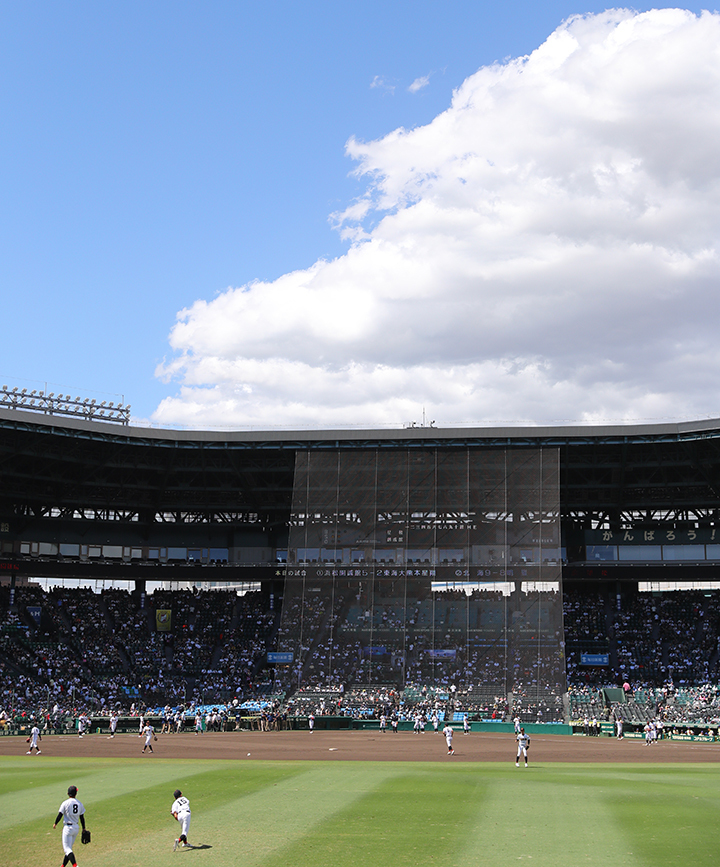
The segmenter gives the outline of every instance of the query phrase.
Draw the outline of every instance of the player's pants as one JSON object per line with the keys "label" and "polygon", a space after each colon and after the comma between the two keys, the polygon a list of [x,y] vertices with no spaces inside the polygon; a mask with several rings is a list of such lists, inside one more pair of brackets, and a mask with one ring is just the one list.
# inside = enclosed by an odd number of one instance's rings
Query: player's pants
{"label": "player's pants", "polygon": [[517,755],[517,759],[519,760],[521,756],[521,755],[524,756],[526,762],[527,760],[527,749],[524,747],[519,747],[518,750]]}
{"label": "player's pants", "polygon": [[181,826],[181,834],[185,836],[186,840],[188,835],[190,825],[191,817],[191,813],[189,812],[178,814],[178,820]]}
{"label": "player's pants", "polygon": [[78,835],[80,829],[78,824],[73,824],[71,825],[64,825],[62,835],[62,844],[65,855],[68,855],[73,849],[73,845]]}

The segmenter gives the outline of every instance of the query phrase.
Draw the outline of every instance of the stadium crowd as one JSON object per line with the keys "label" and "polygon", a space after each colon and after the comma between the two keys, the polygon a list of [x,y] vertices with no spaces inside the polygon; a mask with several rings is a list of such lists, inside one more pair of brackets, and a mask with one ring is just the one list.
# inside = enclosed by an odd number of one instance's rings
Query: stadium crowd
{"label": "stadium crowd", "polygon": [[[499,593],[445,591],[414,598],[378,597],[372,605],[352,591],[287,595],[282,613],[261,593],[174,591],[160,590],[149,596],[115,589],[95,591],[59,586],[47,592],[32,584],[12,589],[0,587],[0,721],[22,714],[42,714],[48,726],[79,713],[139,712],[145,708],[181,708],[191,716],[198,707],[236,707],[256,701],[261,725],[277,729],[297,717],[339,715],[408,720],[467,713],[473,719],[518,719],[524,722],[559,722],[572,718],[592,729],[600,721],[640,725],[657,718],[669,725],[720,723],[720,596],[699,591],[617,595],[566,590],[551,601],[544,621],[528,626],[524,611],[512,618],[513,639],[506,645],[510,683],[499,675],[498,656],[487,651],[494,628],[508,616],[507,600]],[[567,695],[555,674],[546,675],[548,654],[540,653],[537,636],[547,641],[550,657],[564,650],[566,659],[552,658],[550,668],[567,672]],[[267,653],[279,650],[293,654],[290,666],[270,666]]]}

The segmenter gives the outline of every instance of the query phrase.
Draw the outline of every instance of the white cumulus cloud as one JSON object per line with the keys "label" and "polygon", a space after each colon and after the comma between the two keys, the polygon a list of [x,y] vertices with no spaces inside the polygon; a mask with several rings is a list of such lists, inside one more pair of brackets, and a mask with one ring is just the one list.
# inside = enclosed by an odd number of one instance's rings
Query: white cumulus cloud
{"label": "white cumulus cloud", "polygon": [[169,337],[173,355],[157,374],[178,383],[179,392],[160,403],[154,421],[202,426],[396,424],[419,418],[423,406],[439,426],[500,420],[530,421],[700,417],[718,414],[720,171],[720,15],[665,9],[638,14],[624,9],[569,19],[529,56],[480,69],[458,88],[448,109],[422,128],[396,130],[373,142],[349,141],[347,149],[367,187],[364,195],[332,218],[352,244],[345,255],[278,278],[230,289],[181,311]]}

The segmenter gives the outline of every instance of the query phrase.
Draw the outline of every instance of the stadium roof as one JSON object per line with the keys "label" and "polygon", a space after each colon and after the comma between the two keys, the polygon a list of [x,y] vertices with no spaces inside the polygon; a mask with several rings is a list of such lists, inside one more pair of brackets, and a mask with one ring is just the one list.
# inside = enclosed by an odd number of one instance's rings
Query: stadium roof
{"label": "stadium roof", "polygon": [[560,451],[560,495],[564,540],[572,559],[583,560],[584,533],[604,527],[614,528],[674,526],[720,527],[720,419],[657,424],[467,428],[412,427],[394,430],[233,431],[193,431],[145,428],[54,417],[28,411],[0,409],[0,525],[9,528],[6,538],[60,541],[71,537],[117,544],[190,544],[281,547],[286,539],[291,507],[296,453],[304,450],[391,449],[482,449],[551,448]]}
{"label": "stadium roof", "polygon": [[173,443],[179,446],[203,443],[233,447],[256,447],[260,444],[305,448],[325,443],[364,447],[391,443],[430,446],[458,443],[511,446],[557,446],[571,442],[667,442],[720,437],[720,419],[649,424],[519,426],[438,428],[434,426],[412,426],[400,429],[259,430],[237,431],[160,429],[147,427],[119,426],[104,422],[90,422],[80,419],[55,417],[41,413],[0,408],[0,430],[43,430],[59,435],[124,442]]}

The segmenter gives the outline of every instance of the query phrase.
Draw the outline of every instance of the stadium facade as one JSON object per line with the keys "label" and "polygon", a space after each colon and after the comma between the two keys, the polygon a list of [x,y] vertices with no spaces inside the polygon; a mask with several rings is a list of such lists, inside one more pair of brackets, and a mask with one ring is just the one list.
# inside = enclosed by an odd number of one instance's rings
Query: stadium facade
{"label": "stadium facade", "polygon": [[219,432],[155,430],[0,409],[0,576],[13,583],[28,578],[128,580],[142,593],[148,581],[259,585],[267,598],[283,605],[276,651],[292,670],[313,647],[315,664],[327,679],[350,653],[367,660],[367,679],[388,680],[412,667],[421,677],[435,676],[447,660],[458,660],[502,691],[535,689],[558,695],[565,691],[562,584],[632,594],[640,581],[715,582],[720,576],[720,421],[634,426],[443,429],[428,427],[374,431]]}

